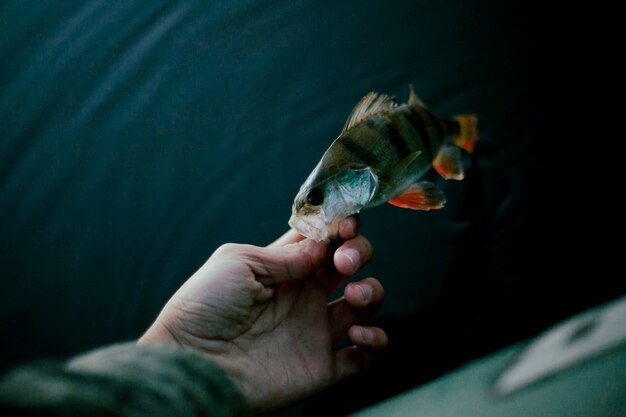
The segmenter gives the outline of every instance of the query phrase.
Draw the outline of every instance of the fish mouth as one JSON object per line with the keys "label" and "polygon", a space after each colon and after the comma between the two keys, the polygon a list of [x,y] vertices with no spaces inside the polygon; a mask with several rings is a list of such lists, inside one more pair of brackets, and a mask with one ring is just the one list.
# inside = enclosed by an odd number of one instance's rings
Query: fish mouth
{"label": "fish mouth", "polygon": [[291,217],[288,223],[295,230],[302,235],[312,240],[319,242],[329,242],[333,236],[333,226],[326,224],[323,220],[318,217],[301,217],[294,214]]}

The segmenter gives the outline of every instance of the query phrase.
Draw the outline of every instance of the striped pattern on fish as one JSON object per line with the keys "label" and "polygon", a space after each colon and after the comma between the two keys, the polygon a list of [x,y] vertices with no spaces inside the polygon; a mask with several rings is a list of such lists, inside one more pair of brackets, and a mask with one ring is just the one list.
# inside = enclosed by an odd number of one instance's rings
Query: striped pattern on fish
{"label": "striped pattern on fish", "polygon": [[408,103],[400,105],[390,96],[369,93],[355,106],[338,138],[333,142],[302,186],[295,199],[289,224],[298,232],[316,241],[328,241],[337,235],[338,221],[365,208],[388,202],[399,207],[421,210],[437,209],[443,207],[445,200],[443,193],[434,183],[417,181],[432,166],[446,179],[462,180],[464,175],[459,147],[472,153],[477,139],[476,118],[472,115],[463,115],[448,119],[439,116],[427,108],[416,96],[411,85]]}

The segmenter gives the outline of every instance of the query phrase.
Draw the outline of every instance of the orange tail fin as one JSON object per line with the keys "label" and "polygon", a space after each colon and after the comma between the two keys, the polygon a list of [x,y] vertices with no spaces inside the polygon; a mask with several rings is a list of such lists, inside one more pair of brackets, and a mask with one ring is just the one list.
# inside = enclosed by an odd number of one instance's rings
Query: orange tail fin
{"label": "orange tail fin", "polygon": [[459,135],[453,140],[454,144],[462,148],[471,153],[474,149],[476,143],[478,139],[477,122],[477,118],[473,115],[460,115],[453,118],[459,123],[460,130]]}

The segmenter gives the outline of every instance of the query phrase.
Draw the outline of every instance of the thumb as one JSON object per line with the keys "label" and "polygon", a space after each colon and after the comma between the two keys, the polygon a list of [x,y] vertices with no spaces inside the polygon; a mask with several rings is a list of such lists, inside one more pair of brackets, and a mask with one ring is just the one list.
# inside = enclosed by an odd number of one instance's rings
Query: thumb
{"label": "thumb", "polygon": [[248,264],[255,274],[258,281],[266,285],[270,285],[293,281],[298,281],[304,279],[313,275],[319,271],[326,261],[328,250],[327,245],[306,239],[298,242],[281,246],[272,246],[266,247],[248,246],[244,255]]}

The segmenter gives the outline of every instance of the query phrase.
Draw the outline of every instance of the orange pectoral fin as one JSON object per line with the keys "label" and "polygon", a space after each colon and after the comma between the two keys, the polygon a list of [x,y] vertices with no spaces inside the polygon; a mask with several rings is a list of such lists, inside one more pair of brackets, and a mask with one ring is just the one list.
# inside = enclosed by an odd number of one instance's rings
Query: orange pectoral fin
{"label": "orange pectoral fin", "polygon": [[447,179],[462,180],[464,177],[464,171],[461,159],[461,153],[458,147],[450,145],[444,145],[439,152],[432,164],[435,169],[443,178]]}
{"label": "orange pectoral fin", "polygon": [[398,207],[416,210],[424,210],[439,209],[443,207],[445,203],[445,197],[442,191],[434,184],[430,182],[423,181],[412,185],[400,195],[393,199],[387,202]]}

